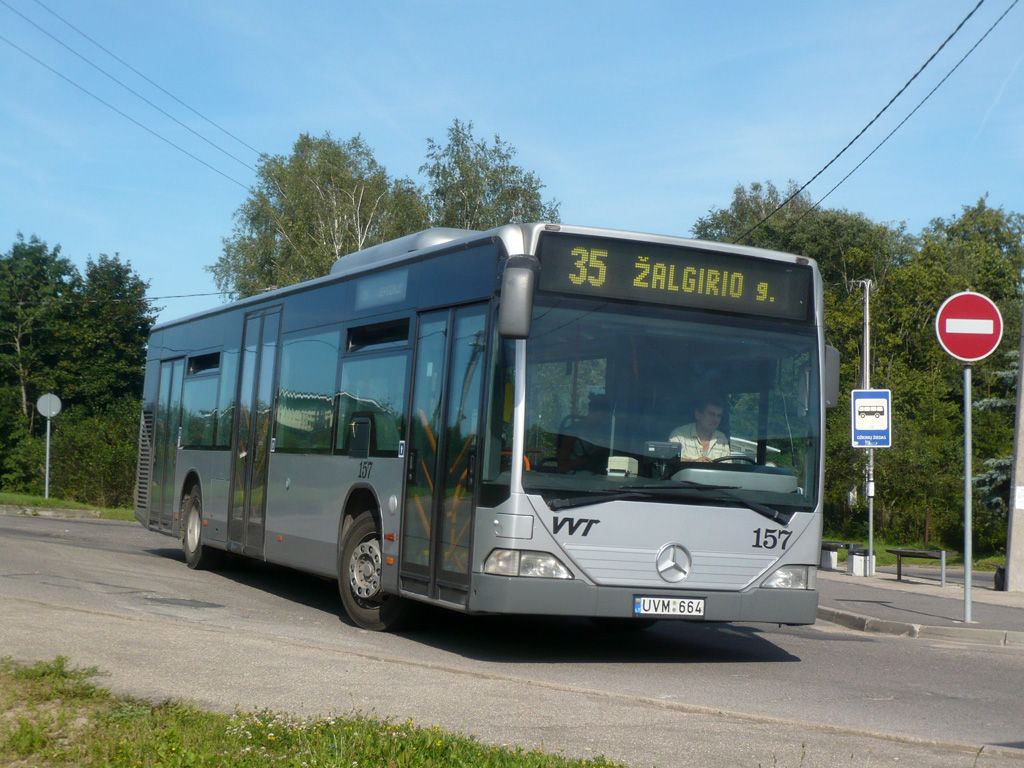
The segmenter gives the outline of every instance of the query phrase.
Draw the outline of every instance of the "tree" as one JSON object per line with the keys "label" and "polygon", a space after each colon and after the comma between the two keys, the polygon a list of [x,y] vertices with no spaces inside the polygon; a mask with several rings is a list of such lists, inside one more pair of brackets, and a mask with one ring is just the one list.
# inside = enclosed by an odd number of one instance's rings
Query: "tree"
{"label": "tree", "polygon": [[393,179],[375,159],[372,151],[359,135],[343,143],[326,134],[321,139],[301,134],[290,156],[265,156],[259,163],[257,183],[235,215],[234,235],[223,240],[223,255],[209,268],[219,288],[240,298],[327,274],[335,261],[341,256],[426,227],[428,213],[420,190],[409,178]]}
{"label": "tree", "polygon": [[58,332],[59,319],[64,310],[63,300],[72,297],[79,276],[70,261],[60,256],[60,245],[49,251],[46,244],[33,235],[27,243],[19,232],[16,241],[9,252],[0,257],[0,375],[6,383],[18,388],[20,413],[29,420],[32,416],[30,392],[35,386],[50,384],[47,367],[44,362]]}
{"label": "tree", "polygon": [[10,491],[41,492],[44,462],[40,420],[35,418],[34,400],[47,390],[60,394],[65,408],[54,424],[54,478],[75,477],[74,488],[65,483],[64,492],[83,501],[123,503],[130,494],[130,479],[136,447],[138,413],[148,334],[154,319],[144,283],[118,256],[88,260],[84,278],[68,260],[34,236],[28,242],[19,234],[11,250],[0,258],[0,486]]}
{"label": "tree", "polygon": [[[730,207],[712,210],[693,227],[695,236],[783,250],[816,259],[823,277],[826,339],[842,351],[841,393],[859,386],[862,354],[862,289],[857,280],[872,279],[872,385],[894,391],[893,447],[875,452],[876,518],[880,532],[893,541],[939,540],[953,547],[962,537],[962,390],[960,366],[940,349],[934,331],[935,314],[943,299],[961,290],[978,290],[998,302],[1007,328],[1019,327],[1024,266],[1024,217],[989,207],[984,198],[948,220],[936,218],[915,238],[901,225],[879,224],[862,215],[834,209],[819,210],[791,184],[785,197],[770,183],[736,187]],[[1005,506],[998,501],[1006,486],[1004,466],[1014,438],[1011,414],[998,406],[1011,396],[1006,373],[1013,368],[1008,345],[975,370],[975,389],[980,405],[975,414],[974,466],[984,469],[976,480],[980,503],[976,532],[984,549],[997,549],[1005,536]],[[844,393],[838,408],[827,416],[825,506],[828,526],[862,531],[863,507],[849,504],[850,492],[862,483],[865,453],[849,447],[849,402]],[[790,201],[768,218],[790,195]]]}
{"label": "tree", "polygon": [[513,163],[516,149],[495,134],[493,145],[473,137],[473,122],[464,123],[455,119],[447,132],[448,144],[442,147],[432,139],[428,139],[427,162],[419,170],[427,176],[429,184],[428,200],[431,225],[476,230],[484,230],[510,223],[521,223],[531,221],[559,221],[559,203],[555,200],[544,202],[540,194],[544,186],[536,175]]}
{"label": "tree", "polygon": [[149,284],[132,271],[130,262],[121,262],[118,254],[113,257],[101,254],[96,261],[89,259],[78,292],[77,303],[73,305],[74,319],[64,323],[60,336],[60,359],[54,362],[53,380],[68,405],[80,404],[88,414],[101,412],[115,402],[141,395],[148,335],[155,320],[146,293]]}
{"label": "tree", "polygon": [[908,235],[903,227],[875,223],[862,214],[832,209],[817,209],[805,194],[796,194],[796,185],[791,181],[784,195],[770,182],[735,187],[730,207],[723,209],[712,209],[693,226],[695,236],[794,253],[815,259],[820,267],[825,290],[824,300],[826,341],[839,349],[841,356],[840,392],[844,393],[838,408],[828,415],[826,433],[827,447],[826,502],[835,518],[845,519],[853,512],[848,505],[849,493],[859,486],[863,479],[864,453],[849,446],[849,402],[845,394],[858,386],[861,378],[862,342],[862,293],[857,280],[870,279],[882,285],[890,272],[906,262],[916,250],[916,240]]}

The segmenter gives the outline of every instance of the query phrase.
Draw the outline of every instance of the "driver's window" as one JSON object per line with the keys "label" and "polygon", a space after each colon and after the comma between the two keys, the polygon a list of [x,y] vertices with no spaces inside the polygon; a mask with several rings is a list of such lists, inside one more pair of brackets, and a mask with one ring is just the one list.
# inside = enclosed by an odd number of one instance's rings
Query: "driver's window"
{"label": "driver's window", "polygon": [[598,445],[603,442],[597,429],[597,422],[607,404],[606,387],[607,359],[597,359],[542,362],[532,367],[527,388],[528,395],[526,435],[527,458],[541,467],[553,468],[560,460],[563,464],[569,456],[578,461],[591,445]]}

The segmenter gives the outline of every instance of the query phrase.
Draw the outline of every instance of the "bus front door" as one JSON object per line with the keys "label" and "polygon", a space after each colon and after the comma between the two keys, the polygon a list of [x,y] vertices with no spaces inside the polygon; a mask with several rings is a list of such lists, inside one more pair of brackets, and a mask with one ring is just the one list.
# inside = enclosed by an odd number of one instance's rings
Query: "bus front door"
{"label": "bus front door", "polygon": [[486,306],[482,305],[427,313],[420,316],[416,350],[407,471],[407,485],[403,516],[401,585],[404,590],[455,604],[465,605],[468,594],[471,559],[470,540],[476,478],[476,452],[482,404],[482,385],[486,360]]}
{"label": "bus front door", "polygon": [[228,550],[254,557],[262,557],[264,548],[265,504],[273,410],[274,382],[281,312],[279,308],[252,313],[246,317],[239,373],[238,394],[232,446],[233,456],[231,506],[228,529]]}

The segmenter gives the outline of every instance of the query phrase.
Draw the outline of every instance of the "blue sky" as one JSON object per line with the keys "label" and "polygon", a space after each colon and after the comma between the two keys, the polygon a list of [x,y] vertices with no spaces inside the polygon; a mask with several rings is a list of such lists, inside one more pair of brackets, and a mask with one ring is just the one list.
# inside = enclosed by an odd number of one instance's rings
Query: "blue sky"
{"label": "blue sky", "polygon": [[[83,267],[88,257],[118,253],[148,282],[152,297],[214,292],[206,266],[215,262],[254,177],[257,155],[149,84],[55,17],[51,10],[194,109],[261,152],[286,155],[300,133],[362,136],[391,174],[418,180],[429,136],[442,143],[453,118],[474,122],[476,137],[499,135],[518,150],[518,161],[546,183],[545,197],[559,199],[563,222],[686,236],[709,208],[727,206],[737,183],[808,181],[896,94],[976,4],[976,0],[824,2],[405,2],[182,0],[171,3],[132,3],[115,0],[0,0],[0,36],[221,173],[204,166],[0,40],[0,252],[6,252],[19,232],[37,236]],[[1024,3],[1016,6],[911,119],[824,203],[920,231],[934,217],[948,218],[987,193],[991,205],[1024,213]],[[825,194],[911,112],[1015,0],[986,0],[948,45],[863,138],[807,189],[815,200]],[[17,15],[23,15],[240,161],[230,158],[140,100]],[[158,300],[163,321],[218,305],[219,296]]]}

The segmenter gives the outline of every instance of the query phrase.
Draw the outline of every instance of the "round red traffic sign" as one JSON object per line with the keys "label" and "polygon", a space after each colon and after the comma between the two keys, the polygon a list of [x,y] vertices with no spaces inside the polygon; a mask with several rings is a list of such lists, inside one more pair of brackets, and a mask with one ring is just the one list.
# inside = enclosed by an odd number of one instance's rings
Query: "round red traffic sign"
{"label": "round red traffic sign", "polygon": [[971,292],[961,292],[946,299],[941,306],[936,317],[936,332],[939,341],[944,350],[952,356],[964,362],[978,361],[990,355],[998,346],[1002,337],[1003,325],[999,309],[992,300],[982,294]]}

